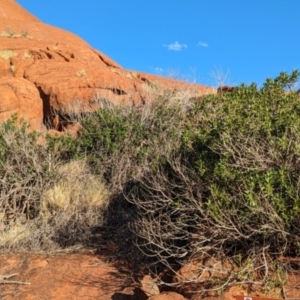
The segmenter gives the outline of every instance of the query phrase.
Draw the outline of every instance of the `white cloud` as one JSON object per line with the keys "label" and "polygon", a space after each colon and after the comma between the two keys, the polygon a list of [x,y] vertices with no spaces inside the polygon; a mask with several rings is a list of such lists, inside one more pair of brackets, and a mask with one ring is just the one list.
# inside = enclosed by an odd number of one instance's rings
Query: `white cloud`
{"label": "white cloud", "polygon": [[201,47],[208,47],[209,45],[207,43],[203,42],[198,42],[198,46]]}
{"label": "white cloud", "polygon": [[161,68],[159,67],[155,67],[157,68],[154,68],[155,72],[159,73],[163,73],[165,71]]}
{"label": "white cloud", "polygon": [[165,45],[163,46],[165,46],[169,49],[168,50],[176,51],[180,51],[187,48],[187,45],[185,44],[181,44],[177,41],[171,44]]}
{"label": "white cloud", "polygon": [[160,67],[150,67],[153,71],[160,74],[164,72],[164,69]]}

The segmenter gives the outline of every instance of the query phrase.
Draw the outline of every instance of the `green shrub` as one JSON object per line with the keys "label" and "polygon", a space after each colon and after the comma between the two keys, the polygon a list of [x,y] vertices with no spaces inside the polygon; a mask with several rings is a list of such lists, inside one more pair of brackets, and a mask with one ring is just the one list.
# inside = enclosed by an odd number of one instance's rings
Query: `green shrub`
{"label": "green shrub", "polygon": [[284,93],[283,88],[297,80],[298,72],[294,71],[290,76],[283,73],[274,80],[268,79],[262,89],[258,90],[255,85],[238,87],[234,92],[220,97],[209,97],[199,104],[195,110],[193,118],[200,115],[199,121],[193,129],[193,133],[185,133],[193,136],[193,146],[197,149],[205,147],[208,151],[199,153],[193,162],[203,180],[209,183],[205,203],[216,223],[226,226],[236,233],[232,236],[232,240],[238,240],[240,244],[255,240],[261,245],[266,242],[266,237],[271,248],[276,252],[289,255],[295,252],[295,239],[299,240],[299,214],[300,210],[299,189],[299,175],[300,117],[300,105],[299,98],[296,93]]}
{"label": "green shrub", "polygon": [[58,139],[47,137],[48,144],[43,146],[38,143],[39,134],[30,130],[28,124],[14,117],[0,125],[0,248],[2,252],[27,251],[50,252],[85,244],[90,243],[92,228],[100,225],[103,219],[103,214],[108,204],[109,193],[104,185],[101,177],[94,176],[90,171],[84,159],[79,161],[72,159],[76,153],[76,143],[69,135]]}
{"label": "green shrub", "polygon": [[79,148],[78,157],[86,157],[95,172],[102,175],[110,185],[112,189],[122,190],[127,181],[140,175],[145,173],[150,169],[155,169],[164,159],[164,157],[179,147],[179,136],[182,129],[182,112],[175,112],[183,108],[169,104],[172,100],[168,95],[141,108],[133,107],[115,107],[113,108],[105,107],[99,110],[82,120],[82,131],[78,140]]}
{"label": "green shrub", "polygon": [[1,176],[0,186],[1,212],[6,214],[7,222],[14,221],[18,214],[23,214],[29,219],[35,218],[38,213],[38,204],[40,195],[43,188],[42,183],[46,174],[47,164],[46,152],[37,143],[38,134],[34,132],[29,133],[27,124],[22,121],[18,122],[16,117],[0,125],[0,178]]}

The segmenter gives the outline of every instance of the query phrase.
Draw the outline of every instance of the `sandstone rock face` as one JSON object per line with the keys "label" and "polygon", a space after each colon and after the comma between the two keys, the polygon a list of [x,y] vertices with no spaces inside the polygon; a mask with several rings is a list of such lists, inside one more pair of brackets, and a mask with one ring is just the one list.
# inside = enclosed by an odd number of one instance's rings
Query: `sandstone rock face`
{"label": "sandstone rock face", "polygon": [[[200,95],[217,92],[214,89],[202,86],[189,84],[161,77],[124,70],[122,67],[100,52],[92,48],[84,41],[72,33],[44,24],[24,9],[13,0],[1,0],[0,9],[0,121],[7,119],[11,113],[17,113],[31,123],[32,127],[37,130],[46,129],[56,129],[52,127],[53,119],[58,117],[60,122],[62,115],[73,113],[78,111],[87,112],[97,109],[104,100],[117,104],[121,103],[140,105],[149,99],[149,86],[159,84],[164,88],[175,89],[189,87]],[[61,131],[68,127],[59,125]]]}
{"label": "sandstone rock face", "polygon": [[149,275],[145,275],[141,281],[141,288],[144,293],[148,296],[154,296],[159,294],[160,292],[158,287],[154,280]]}
{"label": "sandstone rock face", "polygon": [[43,104],[37,89],[34,84],[22,78],[6,77],[0,77],[0,122],[5,120],[9,118],[15,113],[19,119],[24,119],[29,121],[32,127],[38,130],[43,130],[43,115],[39,112],[43,112]]}

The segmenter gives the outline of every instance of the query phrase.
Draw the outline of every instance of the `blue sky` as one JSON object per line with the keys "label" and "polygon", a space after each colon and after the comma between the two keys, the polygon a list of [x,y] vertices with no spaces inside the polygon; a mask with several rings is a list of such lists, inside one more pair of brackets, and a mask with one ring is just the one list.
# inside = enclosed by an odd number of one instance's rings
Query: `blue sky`
{"label": "blue sky", "polygon": [[44,22],[70,31],[78,35],[94,47],[107,55],[125,68],[165,76],[170,76],[207,85],[217,86],[217,77],[221,77],[225,83],[232,85],[255,82],[260,86],[267,77],[275,77],[282,71],[290,72],[294,69],[300,69],[300,0],[114,0],[54,0],[41,2],[34,0],[15,0],[22,6]]}

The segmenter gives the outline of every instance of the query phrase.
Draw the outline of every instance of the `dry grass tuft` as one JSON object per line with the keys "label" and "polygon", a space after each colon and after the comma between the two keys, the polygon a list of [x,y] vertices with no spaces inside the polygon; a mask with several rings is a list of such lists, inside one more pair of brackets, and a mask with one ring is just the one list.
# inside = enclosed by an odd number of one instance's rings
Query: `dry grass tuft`
{"label": "dry grass tuft", "polygon": [[50,189],[46,190],[42,198],[42,211],[45,213],[51,211],[68,211],[72,212],[81,210],[84,208],[93,207],[101,209],[105,209],[108,203],[108,198],[109,194],[102,181],[97,176],[90,174],[87,166],[84,161],[72,161],[69,163],[59,166],[56,172],[57,176],[57,180]]}
{"label": "dry grass tuft", "polygon": [[25,223],[18,219],[17,221],[10,226],[8,230],[5,230],[1,232],[0,239],[0,244],[4,247],[10,248],[12,245],[17,244],[21,241],[29,238],[31,234],[30,229]]}

